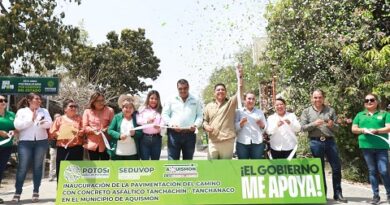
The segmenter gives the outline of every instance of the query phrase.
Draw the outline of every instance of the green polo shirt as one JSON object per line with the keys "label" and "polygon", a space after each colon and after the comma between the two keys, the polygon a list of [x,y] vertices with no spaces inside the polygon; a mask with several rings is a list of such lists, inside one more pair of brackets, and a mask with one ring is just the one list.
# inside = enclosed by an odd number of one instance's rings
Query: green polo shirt
{"label": "green polo shirt", "polygon": [[[0,115],[0,130],[5,131],[7,132],[11,130],[15,130],[14,123],[13,123],[15,118],[15,114],[14,113],[9,111],[5,111],[5,115],[3,116]],[[12,146],[12,139],[11,141],[1,146],[7,147]],[[0,137],[0,141],[6,140],[7,138]]]}
{"label": "green polo shirt", "polygon": [[[353,125],[357,125],[359,128],[376,129],[382,128],[386,126],[386,124],[390,124],[390,115],[388,112],[384,111],[377,111],[372,115],[369,114],[367,110],[358,113],[354,119],[353,121]],[[359,145],[359,149],[360,148],[389,149],[389,145],[383,140],[376,136],[375,136],[368,134],[360,134],[358,138]],[[387,139],[388,138],[388,134],[378,134],[381,136]]]}

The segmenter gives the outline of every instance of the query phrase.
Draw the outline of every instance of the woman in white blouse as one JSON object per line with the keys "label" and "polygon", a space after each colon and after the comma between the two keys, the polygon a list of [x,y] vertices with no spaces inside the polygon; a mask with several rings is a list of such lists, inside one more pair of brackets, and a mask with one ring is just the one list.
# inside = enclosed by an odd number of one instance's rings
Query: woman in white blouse
{"label": "woman in white blouse", "polygon": [[32,202],[38,202],[39,198],[39,188],[41,183],[44,157],[48,149],[48,138],[47,129],[49,129],[52,123],[52,120],[47,110],[40,107],[42,102],[41,97],[35,93],[30,93],[19,101],[18,108],[14,122],[14,126],[19,132],[18,155],[18,163],[15,186],[16,190],[12,202],[15,203],[19,202],[22,191],[24,181],[30,164],[33,166],[33,189]]}
{"label": "woman in white blouse", "polygon": [[270,140],[271,154],[273,159],[282,158],[288,158],[291,153],[294,149],[297,144],[297,140],[296,133],[300,131],[301,126],[294,113],[290,113],[286,111],[286,102],[283,98],[278,98],[275,102],[275,113],[267,118],[267,122],[268,120],[268,125],[267,132],[270,136]]}

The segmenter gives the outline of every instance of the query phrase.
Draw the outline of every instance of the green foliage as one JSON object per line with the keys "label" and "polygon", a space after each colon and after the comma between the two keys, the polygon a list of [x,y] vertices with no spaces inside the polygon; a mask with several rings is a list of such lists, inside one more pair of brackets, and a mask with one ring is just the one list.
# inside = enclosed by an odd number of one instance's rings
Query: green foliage
{"label": "green foliage", "polygon": [[160,75],[159,64],[160,60],[155,56],[152,47],[152,42],[145,38],[145,29],[139,29],[135,31],[128,29],[123,29],[120,35],[112,31],[107,34],[107,42],[97,45],[96,47],[82,44],[75,48],[68,68],[71,76],[85,79],[85,81],[98,86],[107,91],[115,95],[119,95],[123,93],[129,93],[133,94],[147,90],[151,86],[146,84],[143,80],[148,78],[154,80]]}
{"label": "green foliage", "polygon": [[[235,54],[236,61],[243,65],[243,69],[244,91],[252,91],[258,94],[259,90],[259,83],[263,82],[267,82],[271,81],[272,75],[272,66],[266,63],[259,65],[254,65],[252,57],[252,48],[243,48],[241,52]],[[232,65],[230,66],[222,67],[214,70],[209,80],[208,84],[203,91],[202,96],[205,103],[213,101],[214,97],[214,85],[218,83],[223,83],[227,86],[228,96],[235,94],[237,90],[237,83],[235,71],[235,67]],[[263,58],[259,60],[264,60]]]}
{"label": "green foliage", "polygon": [[[54,15],[57,4],[55,0],[11,0],[9,8],[5,8],[0,0],[1,11],[3,15],[0,15],[0,75],[8,75],[14,72],[19,72],[19,68],[24,73],[33,72],[41,74],[48,70],[55,70],[62,62],[68,58],[73,46],[77,40],[79,35],[78,29],[71,26],[63,25],[62,20],[66,14],[62,13],[58,16]],[[73,1],[80,4],[80,0]]]}
{"label": "green foliage", "polygon": [[278,91],[288,91],[286,95],[290,104],[297,109],[297,115],[309,102],[309,94],[315,88],[321,88],[327,92],[327,103],[335,108],[343,125],[338,135],[338,144],[346,173],[351,173],[347,177],[353,179],[365,179],[367,169],[357,145],[357,140],[350,130],[350,125],[344,123],[343,119],[352,118],[363,108],[362,100],[365,94],[373,92],[387,99],[390,95],[390,70],[389,55],[390,21],[389,16],[390,6],[387,0],[369,1],[360,0],[356,1],[343,0],[339,1],[315,0],[311,1],[303,0],[279,0],[274,4],[270,4],[267,9],[268,28],[267,26],[269,42],[267,54],[270,63],[275,61],[278,65],[277,73],[280,77]]}

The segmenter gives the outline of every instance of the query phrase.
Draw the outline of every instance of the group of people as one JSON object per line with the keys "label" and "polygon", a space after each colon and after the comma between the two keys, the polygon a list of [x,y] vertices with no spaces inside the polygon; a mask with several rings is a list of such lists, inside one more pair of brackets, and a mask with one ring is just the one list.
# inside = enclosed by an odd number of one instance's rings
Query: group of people
{"label": "group of people", "polygon": [[[23,98],[18,104],[18,110],[16,114],[6,110],[6,98],[0,95],[0,143],[14,136],[18,136],[18,164],[15,186],[16,190],[12,202],[19,202],[29,163],[33,164],[33,188],[32,202],[39,201],[39,189],[42,177],[42,169],[44,158],[48,148],[48,139],[55,140],[56,152],[57,178],[62,160],[82,160],[86,149],[90,160],[159,160],[162,146],[162,133],[167,128],[168,144],[168,160],[192,160],[194,155],[196,140],[196,130],[202,126],[209,138],[208,151],[208,159],[232,159],[235,147],[238,159],[263,159],[265,152],[265,144],[263,140],[263,133],[270,134],[270,149],[269,158],[293,158],[297,147],[296,132],[303,131],[308,132],[311,151],[314,157],[320,158],[323,166],[325,156],[332,167],[334,199],[341,202],[348,202],[342,195],[341,182],[341,165],[335,138],[338,127],[335,110],[324,103],[326,93],[316,89],[311,96],[312,105],[304,110],[299,120],[295,114],[286,111],[286,101],[279,97],[275,102],[275,113],[266,118],[261,110],[255,108],[256,96],[253,92],[246,92],[243,96],[243,108],[240,104],[243,91],[242,68],[238,67],[236,72],[237,80],[237,93],[228,99],[226,86],[221,83],[214,86],[214,100],[203,108],[201,101],[189,93],[189,82],[181,78],[177,83],[178,95],[162,106],[159,93],[155,89],[149,92],[143,106],[137,110],[132,95],[121,95],[118,99],[118,106],[122,111],[114,115],[114,110],[106,105],[104,95],[98,92],[94,93],[82,115],[78,114],[78,103],[70,98],[63,101],[63,115],[56,116],[53,122],[49,112],[41,106],[41,96],[32,93]],[[388,153],[389,145],[386,140],[390,131],[390,113],[378,109],[378,98],[373,94],[368,94],[364,102],[365,110],[357,114],[353,121],[352,132],[359,135],[359,146],[362,150],[369,170],[369,177],[374,194],[373,203],[380,202],[376,172],[380,172],[390,201],[390,178],[388,168]],[[11,153],[12,140],[0,145],[0,178],[4,170]]]}

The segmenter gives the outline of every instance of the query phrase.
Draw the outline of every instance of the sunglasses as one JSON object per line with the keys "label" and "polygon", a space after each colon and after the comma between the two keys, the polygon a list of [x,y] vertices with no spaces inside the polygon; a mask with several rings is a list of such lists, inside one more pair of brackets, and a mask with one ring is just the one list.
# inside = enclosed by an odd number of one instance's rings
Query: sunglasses
{"label": "sunglasses", "polygon": [[373,102],[377,101],[373,98],[369,98],[371,99],[365,99],[364,102],[366,103]]}
{"label": "sunglasses", "polygon": [[0,99],[0,103],[6,103],[9,102],[5,99]]}
{"label": "sunglasses", "polygon": [[78,108],[78,105],[69,105],[69,108]]}

